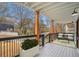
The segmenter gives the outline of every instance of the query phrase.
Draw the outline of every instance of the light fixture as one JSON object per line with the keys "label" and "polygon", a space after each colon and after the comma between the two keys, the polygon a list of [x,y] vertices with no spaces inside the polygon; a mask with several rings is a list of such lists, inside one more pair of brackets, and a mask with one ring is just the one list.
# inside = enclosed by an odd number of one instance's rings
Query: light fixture
{"label": "light fixture", "polygon": [[75,8],[72,14],[72,16],[78,15],[78,11],[77,10],[75,10],[79,8],[78,6],[77,8]]}

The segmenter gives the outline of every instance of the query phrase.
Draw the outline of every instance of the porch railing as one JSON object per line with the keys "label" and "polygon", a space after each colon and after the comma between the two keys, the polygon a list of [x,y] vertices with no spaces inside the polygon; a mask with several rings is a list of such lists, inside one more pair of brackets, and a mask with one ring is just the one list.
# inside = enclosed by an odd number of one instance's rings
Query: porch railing
{"label": "porch railing", "polygon": [[[8,57],[19,56],[20,55],[21,45],[22,42],[27,39],[36,39],[36,35],[31,35],[29,36],[18,36],[10,37],[0,38],[0,57]],[[44,33],[43,35],[42,33],[40,36],[40,41],[39,45],[42,46],[44,46],[45,42],[44,43],[45,37]],[[48,38],[47,40],[49,40]]]}
{"label": "porch railing", "polygon": [[21,44],[24,40],[29,39],[35,39],[36,35],[32,35],[28,36],[16,36],[12,37],[0,38],[0,57],[9,57],[18,56],[20,53],[21,48]]}
{"label": "porch railing", "polygon": [[59,39],[68,40],[68,44],[69,42],[70,41],[74,41],[74,33],[58,33],[57,38]]}
{"label": "porch railing", "polygon": [[[0,57],[8,57],[19,56],[20,55],[21,45],[22,42],[27,39],[36,39],[36,35],[31,35],[29,36],[16,36],[12,37],[0,38]],[[44,46],[46,43],[50,43],[51,42],[57,38],[58,33],[52,33],[48,34],[41,34],[40,36],[40,40],[39,44],[40,46]]]}

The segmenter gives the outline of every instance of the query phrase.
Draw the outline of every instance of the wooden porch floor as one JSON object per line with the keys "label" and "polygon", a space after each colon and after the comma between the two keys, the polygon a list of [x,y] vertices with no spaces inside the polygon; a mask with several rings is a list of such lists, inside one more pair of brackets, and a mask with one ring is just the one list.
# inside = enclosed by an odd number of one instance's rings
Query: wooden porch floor
{"label": "wooden porch floor", "polygon": [[55,44],[51,43],[47,43],[45,46],[40,48],[40,51],[38,55],[34,57],[79,57],[79,54],[76,48],[72,48],[68,47]]}

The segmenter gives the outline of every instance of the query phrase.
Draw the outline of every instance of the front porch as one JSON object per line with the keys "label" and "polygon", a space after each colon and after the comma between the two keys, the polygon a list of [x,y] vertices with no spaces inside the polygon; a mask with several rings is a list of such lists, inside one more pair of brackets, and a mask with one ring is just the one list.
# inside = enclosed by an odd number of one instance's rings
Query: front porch
{"label": "front porch", "polygon": [[[14,4],[16,6],[16,10],[15,11],[17,12],[18,11],[20,12],[16,14],[14,15],[16,16],[18,14],[20,15],[19,24],[18,24],[18,20],[15,25],[18,25],[18,26],[14,28],[13,32],[16,32],[20,34],[15,35],[15,34],[13,35],[6,32],[3,34],[3,32],[0,37],[1,37],[0,40],[0,48],[1,46],[0,53],[0,57],[14,57],[18,55],[20,56],[21,50],[22,52],[21,45],[22,47],[22,42],[23,42],[28,39],[31,40],[36,40],[40,43],[38,44],[39,46],[39,53],[34,57],[78,57],[79,55],[77,47],[78,49],[79,47],[79,17],[78,19],[74,19],[70,16],[73,10],[72,8],[71,8],[72,10],[68,9],[68,10],[69,11],[65,11],[66,8],[63,5],[67,6],[72,7],[71,5],[75,5],[74,6],[75,9],[79,3],[66,3],[68,4],[64,3],[43,3],[45,4],[41,3],[27,3],[32,5],[28,6],[28,4],[27,7],[29,7],[30,9],[30,7],[34,8],[30,13],[30,11],[28,12],[28,10],[30,10],[31,9],[26,10],[26,11],[22,10],[25,8],[22,8],[25,4],[26,2],[21,4],[15,3]],[[48,18],[42,17],[42,19],[46,20],[47,19],[47,21],[45,22],[49,23],[47,24],[40,25],[43,24],[41,23],[46,21],[42,21],[41,22],[41,18],[40,17],[42,16],[42,12],[47,15],[48,13],[49,19]],[[58,11],[58,13],[54,13],[52,12],[56,12],[51,10],[55,9],[57,10],[55,11]],[[2,37],[2,35],[5,36],[5,34],[6,33],[7,33],[7,36],[5,37]],[[31,17],[33,19],[32,20],[32,21],[31,23],[30,21]],[[27,16],[23,16],[27,14],[30,14],[26,17]],[[52,8],[52,9],[51,9],[49,5],[53,5],[51,6]],[[36,8],[33,7],[35,7],[34,4],[36,5]],[[42,8],[45,6],[47,8]],[[55,6],[58,6],[55,8],[53,8]],[[47,12],[46,9],[49,9]],[[58,7],[58,9],[56,9],[56,8]],[[14,11],[15,8],[13,8]],[[28,13],[25,13],[27,11]],[[13,13],[12,11],[11,15]],[[32,17],[30,16],[34,16],[33,17],[33,18]],[[56,4],[54,5],[51,4]],[[42,6],[43,4],[43,7],[41,7]],[[63,8],[60,7],[62,6]],[[33,15],[32,14],[32,13],[33,11]],[[30,46],[32,45],[27,45]],[[29,55],[28,52],[27,54]],[[13,6],[13,4],[11,5]],[[61,14],[62,12],[62,16]],[[26,20],[28,21],[26,21],[24,20]],[[30,28],[30,32],[29,30]],[[34,51],[33,49],[32,51]],[[32,54],[31,52],[30,54]],[[40,5],[40,8],[39,7]],[[19,7],[19,10],[18,9]],[[28,23],[29,22],[30,22],[30,23]],[[7,32],[7,29],[6,30]],[[9,30],[10,32],[10,29]],[[12,33],[12,30],[11,31]]]}

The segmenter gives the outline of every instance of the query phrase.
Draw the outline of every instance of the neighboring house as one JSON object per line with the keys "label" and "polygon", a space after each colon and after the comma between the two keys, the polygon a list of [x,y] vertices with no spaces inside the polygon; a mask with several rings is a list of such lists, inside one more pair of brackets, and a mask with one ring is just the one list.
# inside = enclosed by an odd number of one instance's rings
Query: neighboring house
{"label": "neighboring house", "polygon": [[0,31],[13,31],[14,29],[14,25],[8,24],[0,24]]}
{"label": "neighboring house", "polygon": [[66,32],[70,33],[74,33],[74,29],[75,31],[74,27],[74,23],[72,21],[71,23],[67,23],[65,26],[65,28]]}

